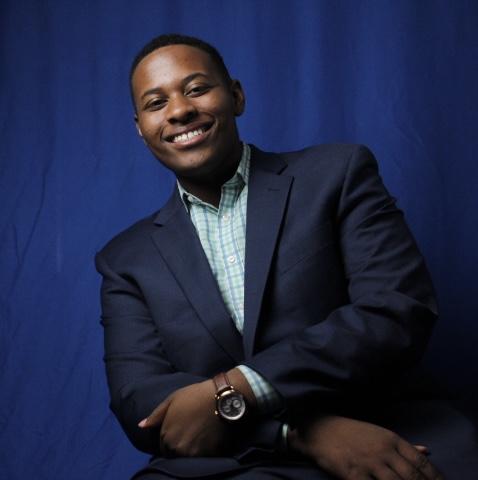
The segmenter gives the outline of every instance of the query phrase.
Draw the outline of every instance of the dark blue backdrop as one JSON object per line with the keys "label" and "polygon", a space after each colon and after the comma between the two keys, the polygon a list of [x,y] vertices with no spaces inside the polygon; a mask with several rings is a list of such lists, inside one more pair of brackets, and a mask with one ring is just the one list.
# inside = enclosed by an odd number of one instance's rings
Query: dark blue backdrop
{"label": "dark blue backdrop", "polygon": [[477,207],[478,163],[476,159],[478,113],[478,3],[474,1],[198,1],[74,1],[2,0],[0,8],[1,101],[0,106],[0,270],[1,341],[0,346],[0,479],[91,480],[124,479],[146,459],[129,445],[109,411],[102,361],[102,333],[99,324],[99,278],[93,268],[93,254],[116,232],[159,207],[172,190],[173,178],[156,163],[135,134],[126,77],[131,59],[143,43],[159,33],[175,31],[201,36],[218,47],[234,75],[242,80],[248,99],[246,114],[240,120],[242,138],[266,149],[289,150],[328,140],[367,143],[376,153],[388,188],[397,196],[429,264],[438,291],[442,315],[426,360],[440,377],[469,401],[477,396],[478,292],[476,287],[478,230]]}

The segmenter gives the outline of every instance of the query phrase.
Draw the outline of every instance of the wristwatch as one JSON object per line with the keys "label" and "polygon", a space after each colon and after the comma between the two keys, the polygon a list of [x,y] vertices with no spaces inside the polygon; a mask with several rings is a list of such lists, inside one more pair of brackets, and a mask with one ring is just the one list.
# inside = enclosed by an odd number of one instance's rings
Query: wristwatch
{"label": "wristwatch", "polygon": [[230,422],[235,422],[241,419],[245,415],[247,408],[246,402],[244,396],[231,385],[226,373],[220,373],[213,378],[216,389],[215,397],[216,403],[216,407],[215,414],[224,420]]}

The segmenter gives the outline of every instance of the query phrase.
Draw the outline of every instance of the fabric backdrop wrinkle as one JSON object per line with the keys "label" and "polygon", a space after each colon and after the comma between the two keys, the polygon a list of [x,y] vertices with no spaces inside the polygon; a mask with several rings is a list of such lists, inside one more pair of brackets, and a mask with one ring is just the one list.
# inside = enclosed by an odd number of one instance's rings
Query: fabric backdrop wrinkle
{"label": "fabric backdrop wrinkle", "polygon": [[174,177],[155,161],[135,132],[128,82],[129,65],[134,55],[152,36],[176,31],[201,37],[219,48],[233,76],[240,79],[246,93],[246,113],[238,120],[243,140],[274,151],[298,149],[314,143],[341,141],[365,143],[376,153],[385,182],[402,207],[430,268],[438,293],[442,316],[426,358],[427,366],[459,395],[464,406],[476,405],[478,368],[476,346],[478,342],[476,277],[478,261],[477,183],[478,69],[478,3],[473,1],[265,0],[210,0],[70,1],[2,0],[0,7],[0,346],[0,479],[103,480],[127,478],[148,459],[132,448],[110,411],[102,358],[103,353],[99,298],[100,279],[94,270],[93,255],[112,235],[163,205],[174,185]]}

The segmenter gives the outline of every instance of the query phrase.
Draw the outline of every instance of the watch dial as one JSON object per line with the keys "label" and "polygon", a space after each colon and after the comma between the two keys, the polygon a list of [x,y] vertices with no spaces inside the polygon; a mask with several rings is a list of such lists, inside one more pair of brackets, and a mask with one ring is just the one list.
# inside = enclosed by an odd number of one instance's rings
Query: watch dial
{"label": "watch dial", "polygon": [[232,393],[224,396],[219,399],[218,409],[220,413],[225,419],[232,420],[236,420],[240,418],[244,415],[245,411],[245,402],[241,394],[236,393]]}

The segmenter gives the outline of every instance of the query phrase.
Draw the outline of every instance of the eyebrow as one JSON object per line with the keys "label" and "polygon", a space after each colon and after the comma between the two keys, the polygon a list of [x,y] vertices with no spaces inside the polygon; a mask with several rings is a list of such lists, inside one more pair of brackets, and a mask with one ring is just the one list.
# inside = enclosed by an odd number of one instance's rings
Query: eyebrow
{"label": "eyebrow", "polygon": [[[185,85],[196,78],[201,76],[207,78],[207,74],[200,72],[195,72],[185,77],[181,82],[183,86]],[[144,99],[146,96],[155,94],[163,92],[161,87],[156,87],[146,91],[141,95],[141,99]]]}

